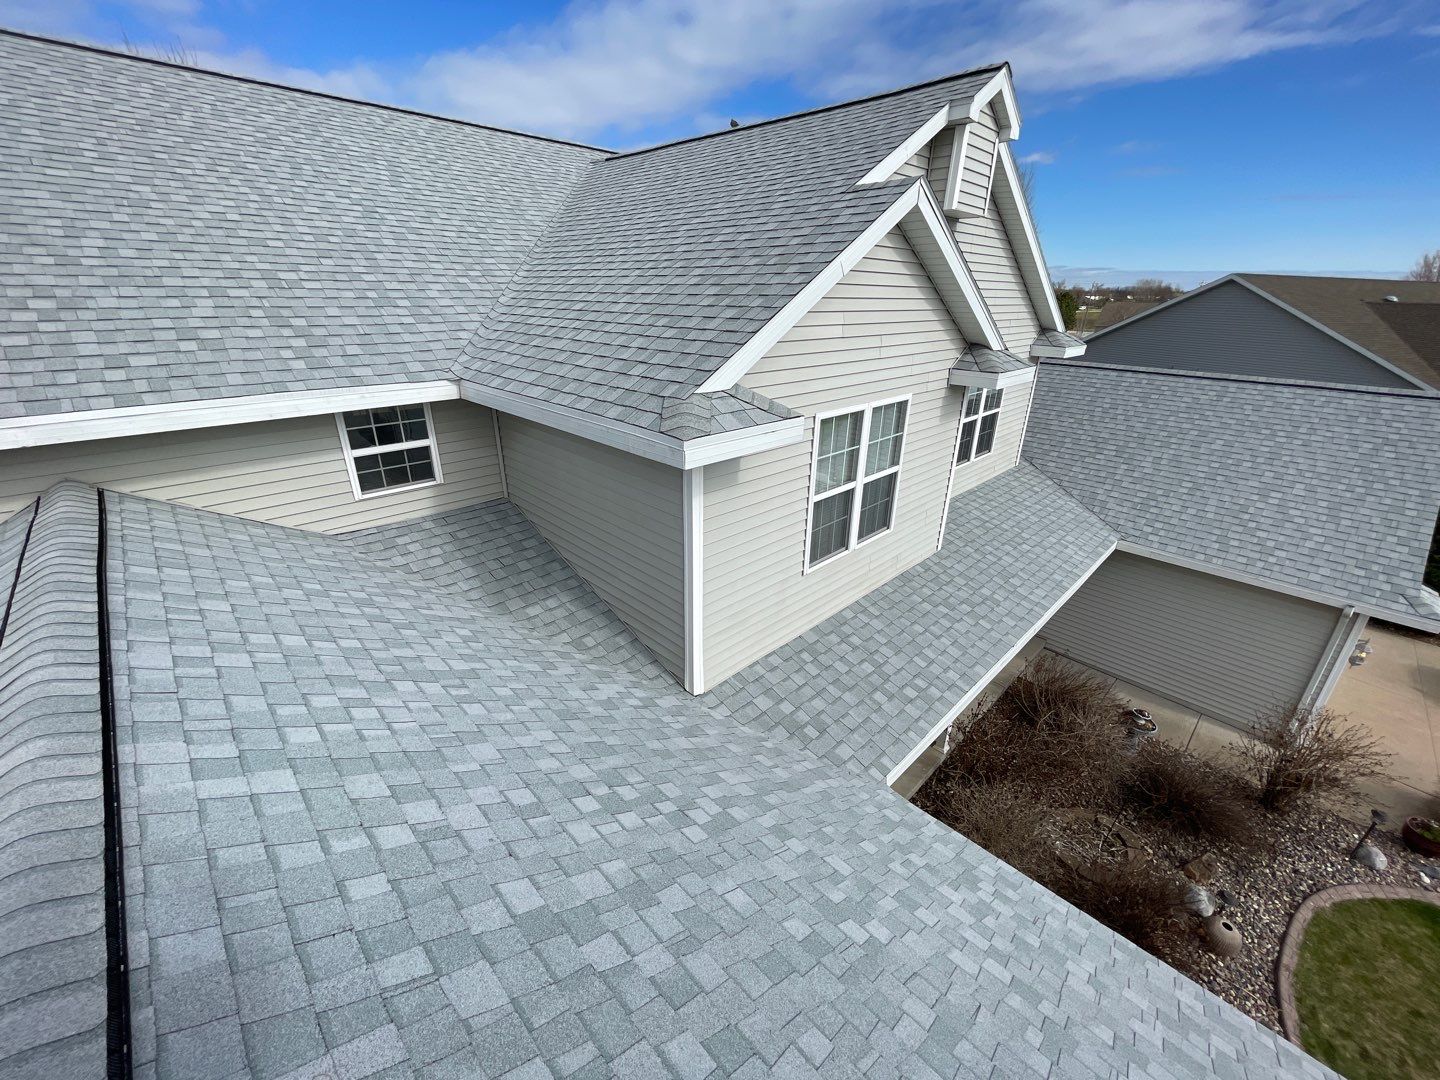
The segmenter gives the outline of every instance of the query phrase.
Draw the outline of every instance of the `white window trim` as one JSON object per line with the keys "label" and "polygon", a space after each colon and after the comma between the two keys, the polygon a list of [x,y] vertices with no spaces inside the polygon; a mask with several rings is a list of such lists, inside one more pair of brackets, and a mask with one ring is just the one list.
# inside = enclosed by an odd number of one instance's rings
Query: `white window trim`
{"label": "white window trim", "polygon": [[[443,476],[438,439],[429,402],[407,402],[406,405],[420,404],[424,411],[428,437],[424,440],[415,440],[378,447],[355,450],[350,445],[344,419],[345,412],[338,412],[334,414],[342,452],[355,500],[364,500],[413,491],[443,483]],[[435,475],[433,479],[392,487],[386,487],[362,493],[355,464],[356,457],[373,456],[380,453],[397,451],[422,446],[429,446]],[[396,408],[406,407],[397,404]],[[357,409],[345,411],[363,411]]]}
{"label": "white window trim", "polygon": [[[912,417],[912,393],[815,413],[812,440],[811,467],[807,478],[808,496],[803,555],[803,573],[807,575],[838,562],[845,556],[893,532],[898,524],[901,490],[899,477],[910,442],[910,424]],[[832,489],[818,496],[815,491],[815,475],[822,422],[827,419],[850,414],[861,411],[863,415],[855,480]],[[811,538],[815,505],[818,500],[831,497],[844,491],[848,487],[855,492],[852,502],[847,546],[814,563],[810,561]],[[876,409],[900,402],[906,403],[906,416],[900,456],[895,465],[872,475],[865,475],[865,462],[868,452],[871,417]],[[858,533],[863,487],[868,482],[893,474],[897,476],[891,520],[887,527],[862,540],[858,540]]]}
{"label": "white window trim", "polygon": [[[996,442],[999,436],[999,418],[1004,408],[1003,388],[986,389],[976,386],[965,387],[965,393],[961,401],[961,414],[954,446],[951,458],[953,471],[962,468],[994,452],[995,441],[990,448],[982,452],[975,452],[964,462],[956,461],[962,438],[964,425],[971,420],[977,423],[976,434],[976,445],[979,440],[979,425],[986,415],[996,415]],[[972,417],[965,415],[965,402],[971,392],[978,389],[983,394],[981,411]],[[993,409],[986,409],[984,403],[990,393],[1002,392],[1001,402]]]}

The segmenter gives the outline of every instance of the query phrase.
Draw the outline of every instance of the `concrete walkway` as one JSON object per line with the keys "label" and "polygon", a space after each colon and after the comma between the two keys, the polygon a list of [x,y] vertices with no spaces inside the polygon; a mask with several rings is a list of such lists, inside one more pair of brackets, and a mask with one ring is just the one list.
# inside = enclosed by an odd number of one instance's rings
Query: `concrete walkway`
{"label": "concrete walkway", "polygon": [[1329,702],[1331,708],[1370,728],[1395,756],[1390,782],[1374,786],[1372,795],[1393,816],[1433,812],[1440,797],[1440,642],[1371,626],[1362,637],[1368,638],[1374,652],[1363,666],[1346,669]]}
{"label": "concrete walkway", "polygon": [[[1391,775],[1364,788],[1364,803],[1352,815],[1367,822],[1371,806],[1386,810],[1393,822],[1412,814],[1433,815],[1440,800],[1440,643],[1373,626],[1365,633],[1374,653],[1362,667],[1347,668],[1331,698],[1329,707],[1368,727],[1394,757]],[[1214,755],[1243,738],[1240,730],[1230,724],[1120,680],[1113,681],[1116,694],[1149,711],[1159,723],[1159,736],[1192,752]]]}

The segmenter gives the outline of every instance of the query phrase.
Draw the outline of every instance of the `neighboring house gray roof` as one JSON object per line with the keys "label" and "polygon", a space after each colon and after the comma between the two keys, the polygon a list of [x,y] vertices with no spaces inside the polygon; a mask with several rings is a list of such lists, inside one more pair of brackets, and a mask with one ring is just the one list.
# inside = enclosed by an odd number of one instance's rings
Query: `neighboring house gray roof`
{"label": "neighboring house gray roof", "polygon": [[1090,336],[1085,359],[1097,363],[1396,388],[1415,388],[1415,383],[1276,303],[1273,299],[1246,284],[1244,278],[1223,280],[1152,308],[1131,319]]}
{"label": "neighboring house gray roof", "polygon": [[1086,361],[1044,361],[1037,379],[1024,452],[1030,461],[1131,543],[1215,568],[1318,594],[1404,620],[1425,620],[1440,629],[1440,601],[1420,584],[1440,499],[1440,395],[1421,391],[1391,391],[1105,366]]}
{"label": "neighboring house gray roof", "polygon": [[574,408],[625,424],[658,431],[668,400],[688,397],[909,188],[913,178],[858,188],[857,182],[948,102],[965,103],[994,77],[994,66],[906,90],[607,159],[591,167],[465,351],[457,369],[467,381]]}
{"label": "neighboring house gray roof", "polygon": [[18,1080],[53,1080],[105,1076],[107,1012],[103,780],[96,547],[98,514],[95,490],[68,482],[47,494],[36,513],[33,504],[0,526],[0,802],[0,1075]]}
{"label": "neighboring house gray roof", "polygon": [[[760,715],[742,724],[720,704],[687,696],[506,502],[337,539],[126,496],[108,495],[108,589],[127,860],[133,1044],[137,1074],[194,1079],[237,1075],[676,1075],[1161,1075],[1332,1076],[1303,1053],[885,789],[837,765]],[[1052,486],[1025,470],[998,486],[1068,507]]]}
{"label": "neighboring house gray roof", "polygon": [[722,703],[737,717],[755,723],[777,724],[810,747],[881,781],[954,705],[982,686],[998,664],[1115,545],[1116,533],[1031,465],[1021,464],[951,502],[944,543],[938,552],[716,687],[705,698]]}
{"label": "neighboring house gray roof", "polygon": [[279,392],[450,377],[450,365],[587,165],[603,151],[0,31],[0,308],[0,418]]}
{"label": "neighboring house gray roof", "polygon": [[[1384,279],[1321,277],[1243,273],[1240,277],[1360,346],[1380,356],[1434,388],[1440,389],[1440,282]],[[1385,296],[1396,296],[1397,303],[1386,302]]]}

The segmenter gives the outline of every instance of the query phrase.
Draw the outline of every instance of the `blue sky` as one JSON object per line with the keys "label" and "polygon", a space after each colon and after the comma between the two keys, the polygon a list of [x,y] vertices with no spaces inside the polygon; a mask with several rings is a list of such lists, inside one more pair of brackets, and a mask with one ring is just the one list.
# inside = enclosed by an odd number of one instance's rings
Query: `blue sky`
{"label": "blue sky", "polygon": [[1224,270],[1400,273],[1440,240],[1440,0],[1355,3],[1340,0],[1136,0],[587,0],[581,3],[469,3],[458,0],[408,0],[404,3],[274,0],[0,0],[0,25],[104,43],[183,47],[204,65],[622,149],[862,95],[1003,58],[1013,62],[1025,125],[1015,152],[1036,170],[1036,210],[1052,270],[1075,280],[1158,273],[1190,283]]}

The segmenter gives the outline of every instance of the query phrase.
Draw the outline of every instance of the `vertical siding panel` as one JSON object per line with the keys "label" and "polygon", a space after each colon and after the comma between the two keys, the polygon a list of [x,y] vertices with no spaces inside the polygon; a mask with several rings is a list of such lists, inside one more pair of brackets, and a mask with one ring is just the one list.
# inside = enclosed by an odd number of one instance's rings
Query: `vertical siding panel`
{"label": "vertical siding panel", "polygon": [[1260,713],[1273,707],[1293,705],[1304,691],[1325,650],[1339,614],[1334,608],[1125,553],[1114,554],[1039,633],[1049,646],[1088,665],[1223,720],[1242,725],[1252,724]]}
{"label": "vertical siding panel", "polygon": [[[811,416],[806,433],[812,436],[815,413],[912,393],[894,529],[886,535],[804,575],[805,537],[812,441],[705,467],[705,572],[704,595],[706,682],[710,687],[815,625],[934,552],[950,477],[962,395],[947,386],[948,370],[965,343],[912,250],[897,231],[886,238],[769,352],[744,379],[744,384]],[[996,451],[970,467],[995,473],[1015,463],[1029,393],[1007,393]]]}
{"label": "vertical siding panel", "polygon": [[129,493],[288,526],[333,533],[401,521],[502,497],[491,411],[462,401],[435,402],[431,409],[444,479],[443,484],[359,500],[353,494],[335,421],[331,414],[0,452],[0,516],[11,512],[61,479],[74,479]]}
{"label": "vertical siding panel", "polygon": [[511,416],[502,415],[500,424],[510,498],[555,549],[634,632],[672,674],[683,680],[685,657],[682,471]]}

